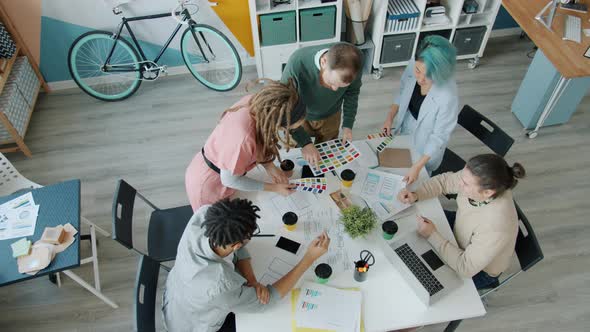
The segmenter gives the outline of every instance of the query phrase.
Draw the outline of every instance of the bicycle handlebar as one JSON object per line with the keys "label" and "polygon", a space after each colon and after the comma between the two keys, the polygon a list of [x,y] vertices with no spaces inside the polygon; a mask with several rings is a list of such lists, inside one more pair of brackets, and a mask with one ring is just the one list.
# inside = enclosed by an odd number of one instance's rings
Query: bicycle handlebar
{"label": "bicycle handlebar", "polygon": [[[178,0],[179,4],[179,5],[173,8],[171,12],[171,17],[175,20],[180,24],[181,24],[185,25],[189,23],[180,19],[178,14],[183,12],[185,8],[185,5],[189,4],[192,0]],[[216,2],[207,1],[209,6],[217,6],[218,2],[214,1]],[[196,4],[190,4],[196,6],[198,10],[198,5]]]}

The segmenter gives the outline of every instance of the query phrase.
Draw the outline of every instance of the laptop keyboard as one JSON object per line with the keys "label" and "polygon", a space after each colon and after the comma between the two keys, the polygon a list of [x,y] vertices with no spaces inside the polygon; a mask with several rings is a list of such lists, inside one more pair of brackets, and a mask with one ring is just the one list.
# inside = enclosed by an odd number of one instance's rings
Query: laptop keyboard
{"label": "laptop keyboard", "polygon": [[394,250],[397,254],[411,271],[428,292],[430,296],[434,295],[440,291],[444,288],[443,286],[430,271],[411,248],[408,244],[405,244]]}

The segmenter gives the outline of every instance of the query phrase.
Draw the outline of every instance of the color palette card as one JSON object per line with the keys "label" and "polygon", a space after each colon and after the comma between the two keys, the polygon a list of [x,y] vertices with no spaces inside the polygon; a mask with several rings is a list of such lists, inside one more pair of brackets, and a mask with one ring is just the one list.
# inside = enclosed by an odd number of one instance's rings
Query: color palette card
{"label": "color palette card", "polygon": [[299,191],[308,192],[320,194],[324,192],[327,188],[327,180],[324,178],[303,178],[301,179],[291,180],[290,183],[296,185],[295,190]]}
{"label": "color palette card", "polygon": [[391,135],[387,135],[387,134],[383,132],[378,132],[380,133],[376,133],[367,135],[367,139],[372,140],[370,139],[384,138],[391,137]]}
{"label": "color palette card", "polygon": [[381,152],[393,141],[393,137],[391,136],[390,136],[386,138],[376,147],[377,152]]}
{"label": "color palette card", "polygon": [[387,145],[393,141],[393,137],[392,135],[388,135],[383,132],[378,132],[380,133],[376,133],[367,135],[367,139],[371,140],[374,139],[384,138],[384,140],[376,147],[377,152],[382,152],[387,146]]}
{"label": "color palette card", "polygon": [[332,171],[351,162],[360,156],[360,153],[352,143],[348,142],[342,145],[342,139],[336,139],[331,141],[320,143],[315,145],[319,152],[321,158],[316,168],[314,165],[309,165],[316,176]]}

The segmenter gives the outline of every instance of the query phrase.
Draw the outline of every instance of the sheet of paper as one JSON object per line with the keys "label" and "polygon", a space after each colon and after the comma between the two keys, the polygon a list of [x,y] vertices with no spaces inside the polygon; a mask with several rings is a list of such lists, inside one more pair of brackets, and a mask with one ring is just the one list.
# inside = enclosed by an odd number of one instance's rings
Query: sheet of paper
{"label": "sheet of paper", "polygon": [[315,263],[312,269],[320,263],[327,263],[332,267],[333,273],[340,273],[346,271],[352,271],[353,268],[352,259],[348,249],[345,245],[345,240],[350,238],[344,229],[344,225],[339,220],[339,212],[329,205],[322,204],[320,208],[316,208],[301,216],[301,221],[304,231],[304,241],[308,244],[316,238],[321,232],[326,231],[331,240],[328,252],[318,259]]}
{"label": "sheet of paper", "polygon": [[[307,249],[307,245],[303,236],[302,232],[294,232],[288,231],[282,226],[276,234],[268,248],[270,255],[265,257],[265,263],[263,263],[264,268],[259,275],[260,282],[263,284],[272,284],[288,273],[303,257]],[[295,254],[277,247],[277,243],[280,241],[281,237],[296,242],[300,245]],[[298,227],[300,226],[298,221]]]}
{"label": "sheet of paper", "polygon": [[35,204],[32,194],[30,192],[13,199],[0,205],[0,240],[29,236],[34,234],[39,208],[39,206]]}
{"label": "sheet of paper", "polygon": [[280,218],[284,213],[289,212],[294,212],[298,215],[306,211],[311,207],[318,202],[318,198],[314,195],[307,192],[302,192],[298,191],[286,197],[281,196],[277,195],[270,199],[270,207],[276,215]]}
{"label": "sheet of paper", "polygon": [[401,203],[397,199],[398,194],[405,186],[402,176],[388,173],[376,170],[367,170],[357,175],[358,179],[353,184],[352,193],[362,197],[373,210],[381,220],[399,212],[409,207],[410,205]]}
{"label": "sheet of paper", "polygon": [[307,282],[302,285],[296,308],[295,317],[297,326],[302,327],[313,328],[346,332],[354,332],[360,330],[360,314],[362,297],[360,291],[346,290],[342,290],[314,283]]}

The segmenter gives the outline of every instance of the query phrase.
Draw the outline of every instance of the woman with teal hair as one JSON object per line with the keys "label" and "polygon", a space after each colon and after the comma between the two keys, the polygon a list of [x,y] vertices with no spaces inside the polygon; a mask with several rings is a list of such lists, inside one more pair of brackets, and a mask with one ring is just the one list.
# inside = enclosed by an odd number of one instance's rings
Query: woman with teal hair
{"label": "woman with teal hair", "polygon": [[421,157],[412,165],[404,180],[408,185],[416,181],[420,172],[423,167],[430,173],[439,167],[451,134],[456,126],[459,110],[459,103],[456,82],[454,78],[456,59],[456,50],[447,39],[439,36],[427,36],[420,44],[414,60],[410,62],[404,71],[400,83],[400,90],[382,127],[383,131],[388,134],[401,135],[409,135],[415,152]]}

